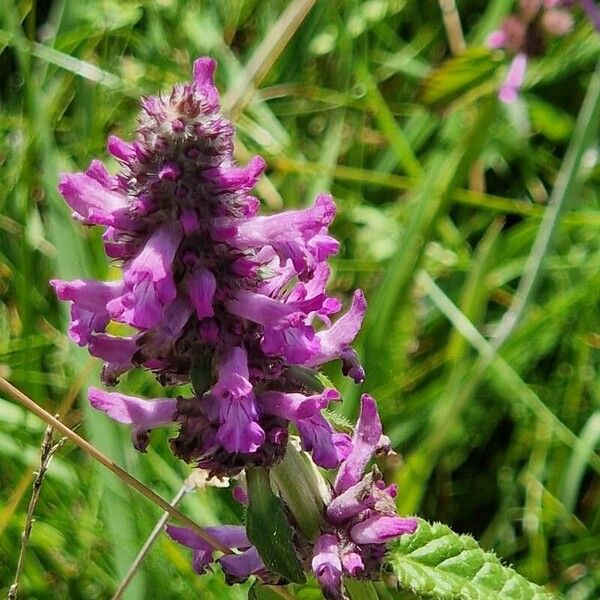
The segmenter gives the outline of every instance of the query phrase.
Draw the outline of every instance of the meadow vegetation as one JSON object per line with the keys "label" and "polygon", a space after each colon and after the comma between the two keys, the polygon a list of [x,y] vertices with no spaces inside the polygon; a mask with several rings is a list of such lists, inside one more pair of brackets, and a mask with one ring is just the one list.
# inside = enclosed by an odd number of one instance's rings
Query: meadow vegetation
{"label": "meadow vegetation", "polygon": [[[399,483],[398,512],[446,523],[459,533],[469,533],[526,577],[570,598],[591,599],[600,596],[600,382],[597,375],[600,341],[600,168],[597,132],[600,88],[587,95],[600,51],[600,37],[578,11],[572,32],[551,42],[545,55],[532,61],[518,102],[503,105],[496,97],[509,60],[501,50],[487,50],[485,40],[514,6],[509,0],[457,1],[467,50],[451,46],[439,4],[407,0],[204,0],[196,3],[183,0],[9,0],[0,9],[0,374],[165,498],[173,498],[191,469],[168,453],[169,432],[156,432],[146,455],[133,450],[127,431],[87,405],[85,390],[98,382],[99,364],[65,337],[67,314],[48,285],[49,278],[111,277],[98,233],[75,224],[57,190],[58,173],[85,169],[91,158],[105,158],[107,134],[128,139],[134,129],[139,99],[188,79],[193,59],[206,54],[218,60],[217,80],[227,113],[237,125],[239,161],[261,153],[269,166],[257,189],[265,212],[308,205],[319,191],[331,191],[339,209],[331,231],[342,243],[334,260],[332,293],[347,301],[355,287],[364,289],[370,306],[357,346],[368,376],[359,390],[344,380],[335,365],[325,373],[343,394],[342,416],[355,419],[361,389],[377,397],[385,429],[399,455],[385,464],[388,479]],[[68,443],[56,455],[44,482],[21,580],[22,598],[87,599],[110,597],[162,512]],[[44,424],[5,395],[0,395],[0,594],[5,594],[12,580]],[[185,549],[161,535],[125,598],[247,598],[247,586],[226,587],[221,573],[196,577]],[[180,508],[199,523],[241,522],[242,510],[227,490],[213,488],[185,496]],[[150,374],[137,372],[123,377],[120,390],[149,398],[162,393]],[[320,598],[317,587],[297,589],[297,600]],[[295,22],[280,18],[290,6],[297,11]]]}

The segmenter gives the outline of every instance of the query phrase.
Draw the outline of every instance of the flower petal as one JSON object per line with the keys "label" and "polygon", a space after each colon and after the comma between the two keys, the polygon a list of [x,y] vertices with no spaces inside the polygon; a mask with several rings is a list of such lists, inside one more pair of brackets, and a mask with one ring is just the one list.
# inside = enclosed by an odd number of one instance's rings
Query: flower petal
{"label": "flower petal", "polygon": [[265,566],[256,548],[252,546],[247,550],[239,554],[224,555],[218,559],[226,575],[227,580],[229,584],[244,581],[251,575],[259,571],[263,570]]}
{"label": "flower petal", "polygon": [[343,600],[342,581],[342,565],[339,553],[339,541],[336,535],[328,534],[322,534],[317,540],[314,547],[311,566],[326,598],[329,600]]}
{"label": "flower petal", "polygon": [[349,346],[359,332],[367,307],[364,295],[361,290],[356,290],[353,296],[352,303],[347,313],[342,316],[328,329],[321,331],[316,334],[319,341],[319,351],[310,358],[307,365],[315,367],[338,358],[342,358],[344,374],[348,374],[359,384],[364,378],[364,372],[354,351]]}
{"label": "flower petal", "polygon": [[359,523],[354,525],[350,531],[350,537],[355,544],[382,544],[406,533],[414,533],[418,526],[418,521],[414,518],[403,518],[396,516],[377,515]]}
{"label": "flower petal", "polygon": [[176,411],[177,399],[161,399],[150,401],[114,392],[107,392],[93,387],[88,390],[88,397],[91,405],[95,408],[104,412],[118,422],[132,426],[132,436],[135,447],[141,451],[145,451],[149,441],[148,430],[170,424]]}
{"label": "flower petal", "polygon": [[375,452],[381,438],[382,432],[381,422],[378,415],[376,401],[370,396],[364,393],[361,399],[361,413],[352,440],[353,450],[342,464],[335,480],[334,487],[337,494],[341,494],[350,487],[360,481],[363,472],[367,464]]}

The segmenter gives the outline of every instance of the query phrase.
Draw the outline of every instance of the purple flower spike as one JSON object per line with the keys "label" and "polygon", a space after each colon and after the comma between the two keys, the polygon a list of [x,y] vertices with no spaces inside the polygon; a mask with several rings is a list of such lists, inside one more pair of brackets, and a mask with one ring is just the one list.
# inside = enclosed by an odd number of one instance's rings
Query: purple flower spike
{"label": "purple flower spike", "polygon": [[[93,160],[85,172],[61,175],[59,190],[81,224],[100,226],[106,254],[121,265],[122,279],[105,283],[91,280],[52,281],[58,298],[71,303],[70,337],[104,362],[102,378],[107,385],[116,385],[121,374],[136,368],[151,370],[163,386],[188,386],[189,396],[151,401],[92,388],[88,396],[93,407],[131,428],[135,447],[144,452],[152,429],[174,423],[178,433],[170,441],[173,454],[216,477],[236,476],[251,467],[270,468],[280,462],[287,448],[290,425],[299,433],[301,444],[318,466],[338,470],[331,493],[317,499],[309,541],[298,536],[299,550],[314,542],[313,555],[302,557],[313,569],[327,599],[343,599],[343,577],[376,577],[388,541],[415,530],[417,521],[396,515],[394,486],[386,487],[377,468],[363,473],[375,453],[389,449],[373,398],[363,394],[360,417],[352,438],[335,430],[322,412],[341,397],[332,387],[316,394],[312,382],[322,364],[340,359],[343,373],[359,384],[366,376],[352,345],[359,333],[367,305],[362,291],[355,291],[348,311],[341,313],[343,302],[326,294],[331,270],[326,261],[339,250],[339,243],[328,233],[337,208],[330,194],[320,194],[311,207],[264,216],[252,191],[265,169],[264,159],[255,156],[245,167],[237,165],[233,156],[234,126],[219,113],[219,95],[214,84],[215,60],[200,57],[194,64],[192,82],[174,86],[170,94],[143,99],[134,141],[110,136],[107,149],[120,165],[118,174],[110,174],[101,162]],[[218,526],[206,530],[234,552],[217,559],[230,583],[242,581],[254,574],[267,581],[274,580],[240,526]],[[212,547],[188,529],[169,526],[166,532],[177,542],[192,549],[194,570],[203,574],[215,561]],[[525,65],[513,72],[508,85],[517,94]],[[130,330],[124,337],[107,332],[119,331],[111,321],[127,325]],[[249,501],[240,487],[233,494],[242,504]],[[508,47],[514,37],[507,34],[496,44]]]}
{"label": "purple flower spike", "polygon": [[132,426],[132,437],[137,450],[145,451],[149,441],[149,431],[154,428],[170,424],[175,413],[176,399],[161,399],[150,401],[113,392],[106,392],[93,387],[88,390],[88,398],[93,407],[106,413],[112,418],[118,422]]}
{"label": "purple flower spike", "polygon": [[[294,423],[305,447],[322,467],[335,468],[352,452],[349,436],[336,432],[320,411],[334,398],[321,396],[318,401],[298,381],[290,367],[299,366],[313,372],[326,362],[340,359],[343,373],[360,383],[365,375],[351,344],[358,334],[367,305],[361,292],[355,293],[349,310],[336,319],[343,302],[326,294],[330,271],[327,260],[340,246],[328,231],[337,210],[330,194],[320,194],[309,208],[264,216],[252,191],[265,169],[265,161],[258,156],[241,166],[233,159],[234,126],[220,114],[218,93],[214,83],[215,60],[200,57],[194,64],[192,82],[174,86],[170,94],[143,99],[134,140],[109,136],[107,147],[120,166],[114,175],[95,159],[84,173],[62,174],[59,190],[81,223],[100,226],[106,254],[121,263],[122,279],[107,283],[92,281],[52,282],[60,299],[72,303],[70,337],[105,362],[101,376],[106,385],[116,385],[121,374],[138,367],[151,370],[162,385],[190,385],[193,372],[203,372],[202,385],[191,398],[179,398],[173,418],[180,428],[171,445],[175,455],[220,476],[235,475],[248,466],[270,467],[283,458],[290,422]],[[123,323],[132,329],[125,338],[113,334],[112,322]],[[285,411],[276,394],[287,396],[290,403]]]}

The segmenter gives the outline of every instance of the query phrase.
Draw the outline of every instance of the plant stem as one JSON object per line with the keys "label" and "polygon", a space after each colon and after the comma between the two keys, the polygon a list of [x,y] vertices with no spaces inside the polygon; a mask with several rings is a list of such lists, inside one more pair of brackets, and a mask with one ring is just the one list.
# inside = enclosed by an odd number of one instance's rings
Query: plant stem
{"label": "plant stem", "polygon": [[53,456],[65,442],[67,438],[62,438],[55,444],[52,443],[53,433],[53,427],[49,425],[46,429],[41,446],[39,467],[35,476],[32,487],[33,491],[30,500],[27,511],[25,523],[21,539],[21,544],[18,557],[14,580],[8,592],[7,600],[16,600],[17,596],[20,576],[23,568],[25,551],[30,537],[34,518],[33,519],[35,509],[40,496],[42,484],[50,463]]}
{"label": "plant stem", "polygon": [[463,54],[466,49],[466,45],[463,32],[459,14],[454,0],[439,0],[439,4],[442,14],[443,20],[452,54],[456,56]]}
{"label": "plant stem", "polygon": [[543,261],[556,233],[559,220],[573,196],[577,183],[579,168],[583,154],[596,133],[600,119],[600,61],[593,75],[576,123],[572,138],[562,164],[549,202],[527,261],[515,295],[510,307],[504,314],[493,336],[492,347],[497,352],[518,324],[539,282],[542,272]]}
{"label": "plant stem", "polygon": [[91,457],[111,471],[132,488],[158,506],[172,517],[178,520],[193,531],[214,548],[227,554],[232,554],[231,550],[223,545],[211,535],[149,488],[128,473],[86,440],[67,427],[22,392],[0,376],[0,390],[5,392],[74,443]]}
{"label": "plant stem", "polygon": [[[148,553],[163,529],[169,518],[169,513],[165,511],[146,540],[122,581],[110,600],[120,600],[129,585],[140,568]],[[174,497],[170,505],[176,508],[185,494],[190,492],[192,488],[186,481]]]}

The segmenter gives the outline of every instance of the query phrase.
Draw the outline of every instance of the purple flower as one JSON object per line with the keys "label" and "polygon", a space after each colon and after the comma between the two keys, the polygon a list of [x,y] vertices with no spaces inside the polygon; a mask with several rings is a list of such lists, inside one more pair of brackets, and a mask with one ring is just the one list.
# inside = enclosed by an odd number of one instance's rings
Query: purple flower
{"label": "purple flower", "polygon": [[518,97],[518,93],[523,83],[527,66],[527,56],[521,52],[513,58],[507,75],[500,88],[498,96],[501,101],[505,103],[512,103],[516,101]]}
{"label": "purple flower", "polygon": [[[505,18],[500,29],[493,32],[488,37],[487,44],[490,49],[505,49],[513,58],[506,76],[499,89],[498,96],[503,103],[515,103],[524,80],[528,63],[531,58],[541,56],[545,53],[548,38],[565,36],[573,28],[573,20],[570,10],[576,2],[572,0],[519,0],[517,12]],[[580,3],[593,25],[600,31],[600,12],[592,0],[581,0]]]}
{"label": "purple flower", "polygon": [[314,206],[308,209],[288,212],[266,217],[255,217],[233,225],[233,222],[224,223],[223,237],[234,246],[243,251],[254,250],[270,245],[283,263],[289,258],[299,274],[303,274],[308,270],[338,251],[339,243],[333,238],[327,235],[327,228],[334,218],[336,209],[331,195],[324,194],[317,197]]}
{"label": "purple flower", "polygon": [[394,500],[396,493],[395,486],[386,487],[378,470],[374,467],[370,472],[363,474],[368,463],[381,445],[382,429],[374,399],[366,394],[361,397],[361,413],[352,440],[352,450],[340,466],[333,487],[333,496],[326,508],[326,521],[321,535],[314,546],[312,567],[326,598],[336,600],[343,599],[343,575],[354,577],[361,576],[373,576],[378,570],[387,542],[407,533],[413,533],[417,527],[417,520],[413,518],[402,518],[397,515]]}
{"label": "purple flower", "polygon": [[335,535],[329,534],[323,534],[318,539],[314,546],[313,558],[311,564],[312,569],[326,597],[337,600],[343,598],[342,585],[342,563],[338,548],[340,541]]}
{"label": "purple flower", "polygon": [[137,229],[140,225],[130,213],[127,199],[125,195],[107,188],[96,179],[85,173],[77,173],[75,174],[63,174],[60,179],[59,190],[67,203],[74,210],[74,217],[86,224],[93,224],[117,227],[121,229]]}
{"label": "purple flower", "polygon": [[[304,446],[321,466],[335,469],[350,451],[349,437],[334,431],[321,412],[334,397],[322,395],[317,403],[298,382],[290,368],[298,365],[313,372],[328,361],[340,360],[343,372],[359,383],[365,375],[351,344],[359,332],[366,306],[362,292],[356,291],[348,311],[335,320],[343,304],[326,293],[330,270],[326,261],[340,246],[328,231],[337,209],[330,194],[319,194],[312,207],[266,216],[259,215],[259,201],[250,193],[265,169],[265,160],[256,156],[245,166],[238,166],[233,159],[233,126],[219,113],[219,97],[213,81],[215,62],[203,57],[194,63],[192,83],[175,86],[169,95],[143,99],[134,141],[109,136],[107,148],[121,167],[115,176],[95,159],[84,173],[62,175],[59,189],[81,223],[102,227],[106,255],[121,262],[122,280],[108,283],[92,281],[52,282],[60,299],[72,302],[70,336],[78,345],[87,345],[91,354],[104,360],[103,382],[114,386],[122,373],[137,368],[150,369],[162,385],[190,385],[195,364],[206,364],[206,383],[189,397],[178,398],[173,418],[180,429],[170,445],[177,456],[220,475],[231,475],[250,465],[271,466],[283,456],[290,421],[298,428]],[[124,338],[112,334],[111,321],[125,324],[133,330]]]}
{"label": "purple flower", "polygon": [[176,399],[161,399],[150,401],[113,392],[107,392],[93,387],[88,390],[88,398],[93,407],[106,413],[115,420],[132,427],[132,437],[135,447],[141,451],[145,451],[149,442],[149,431],[157,427],[167,425],[171,423],[176,410]]}
{"label": "purple flower", "polygon": [[92,334],[98,332],[104,332],[110,319],[105,305],[120,294],[123,286],[121,282],[110,282],[106,283],[93,280],[76,280],[69,282],[54,279],[49,282],[54,288],[57,295],[60,300],[72,302],[71,309],[71,325],[69,331],[69,335],[78,345],[83,346],[89,344]]}
{"label": "purple flower", "polygon": [[330,388],[325,390],[322,394],[308,397],[298,393],[267,392],[259,396],[258,400],[265,411],[294,423],[297,427],[304,449],[312,452],[314,462],[325,468],[335,468],[344,460],[351,450],[350,438],[346,434],[336,433],[329,422],[323,417],[321,410],[327,407],[331,401],[339,400],[339,393],[335,390]]}
{"label": "purple flower", "polygon": [[252,385],[249,380],[248,364],[246,351],[240,347],[235,347],[230,349],[226,357],[222,362],[219,368],[219,377],[217,382],[210,393],[215,399],[218,405],[220,423],[217,434],[218,439],[227,451],[233,453],[251,453],[256,451],[265,440],[265,432],[258,423],[258,413]]}
{"label": "purple flower", "polygon": [[219,562],[226,576],[228,583],[233,583],[243,581],[253,574],[259,574],[266,569],[256,549],[248,540],[243,526],[223,525],[224,526],[206,527],[206,531],[225,546],[242,552],[223,556],[213,561],[213,548],[202,539],[189,529],[173,526],[166,526],[166,533],[175,541],[193,550],[193,568],[199,574],[203,574],[214,561]]}
{"label": "purple flower", "polygon": [[146,242],[141,252],[128,264],[124,266],[124,283],[126,291],[122,296],[107,303],[107,309],[113,319],[143,329],[147,329],[158,323],[162,318],[165,306],[176,298],[177,291],[173,280],[172,267],[173,260],[182,236],[180,228],[177,223],[162,225]]}

